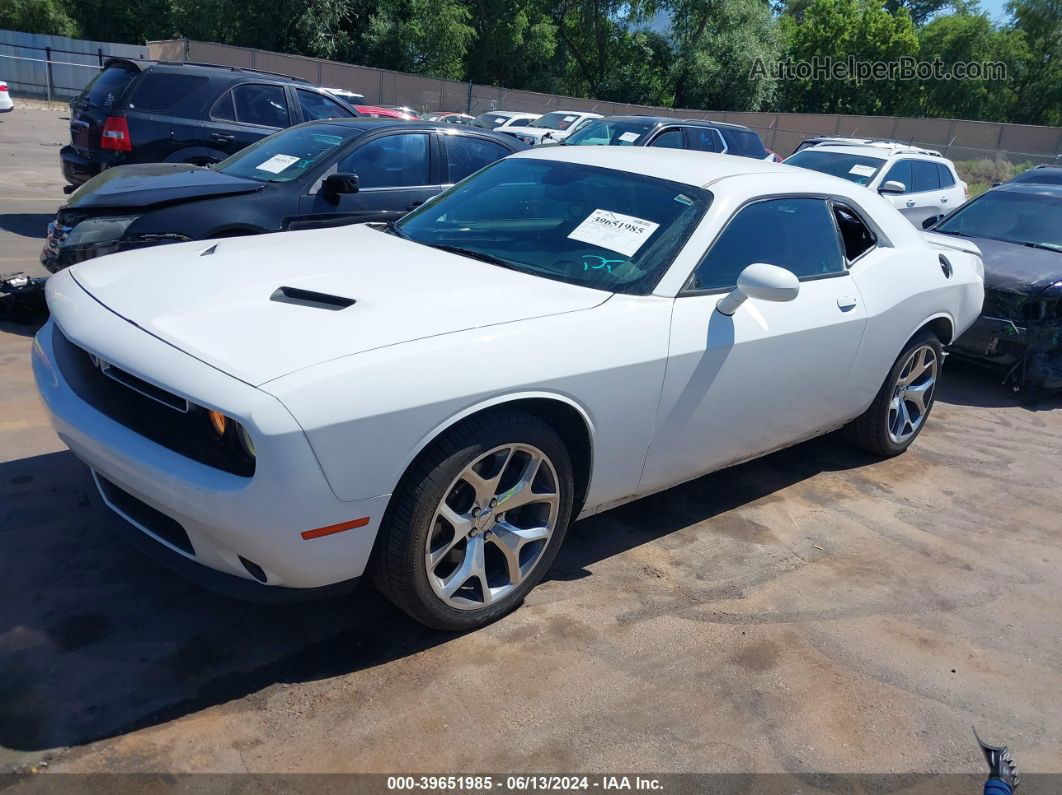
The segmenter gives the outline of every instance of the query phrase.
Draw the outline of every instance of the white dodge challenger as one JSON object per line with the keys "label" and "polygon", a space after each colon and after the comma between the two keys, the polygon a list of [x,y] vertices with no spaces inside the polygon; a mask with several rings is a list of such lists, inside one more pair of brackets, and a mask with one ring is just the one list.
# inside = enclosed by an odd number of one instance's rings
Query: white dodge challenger
{"label": "white dodge challenger", "polygon": [[983,267],[975,247],[949,237],[935,242],[915,229],[882,198],[848,181],[770,163],[680,150],[558,147],[516,155],[489,166],[389,227],[357,226],[174,245],[115,255],[73,266],[48,280],[51,319],[35,339],[33,364],[37,382],[61,440],[90,467],[106,504],[128,521],[131,535],[201,581],[244,595],[286,596],[342,589],[366,573],[397,606],[431,627],[457,631],[485,624],[516,606],[549,568],[573,520],[844,426],[854,442],[886,457],[905,451],[926,424],[942,368],[942,348],[976,320],[983,298]]}

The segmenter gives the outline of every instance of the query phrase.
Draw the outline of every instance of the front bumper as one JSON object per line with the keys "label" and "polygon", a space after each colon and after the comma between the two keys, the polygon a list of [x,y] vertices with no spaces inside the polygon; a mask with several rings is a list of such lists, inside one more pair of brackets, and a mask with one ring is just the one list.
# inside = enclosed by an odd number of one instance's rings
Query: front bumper
{"label": "front bumper", "polygon": [[982,316],[950,346],[951,351],[965,358],[1006,369],[1006,380],[1014,380],[1020,386],[1032,386],[1044,389],[1062,389],[1062,323],[1037,322]]}
{"label": "front bumper", "polygon": [[[171,557],[184,557],[183,567],[198,565],[247,583],[249,588],[318,588],[352,580],[363,574],[389,495],[348,503],[335,497],[299,425],[275,398],[216,370],[138,330],[94,301],[65,273],[51,279],[60,283],[48,291],[53,317],[39,332],[33,346],[33,369],[38,387],[59,438],[92,470],[107,504]],[[144,380],[239,419],[254,434],[258,456],[253,477],[240,477],[184,456],[137,433],[83,400],[67,381],[56,354],[57,321],[73,344],[120,365]],[[302,532],[343,523],[368,516],[367,525],[306,541]]]}

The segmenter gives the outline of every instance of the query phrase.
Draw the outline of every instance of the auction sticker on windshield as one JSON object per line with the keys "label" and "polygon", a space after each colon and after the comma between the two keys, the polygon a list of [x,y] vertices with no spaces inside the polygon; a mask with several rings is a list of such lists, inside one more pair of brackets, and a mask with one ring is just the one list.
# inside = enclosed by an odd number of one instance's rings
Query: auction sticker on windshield
{"label": "auction sticker on windshield", "polygon": [[851,166],[849,173],[859,176],[873,176],[876,171],[875,167],[859,164]]}
{"label": "auction sticker on windshield", "polygon": [[569,239],[587,243],[621,253],[629,257],[634,255],[659,226],[659,224],[646,220],[597,208],[568,235]]}
{"label": "auction sticker on windshield", "polygon": [[633,132],[625,132],[619,136],[619,140],[626,142],[632,143],[636,141],[640,138],[640,134]]}
{"label": "auction sticker on windshield", "polygon": [[255,168],[258,170],[278,174],[300,159],[299,157],[295,156],[281,154],[277,154],[262,163]]}

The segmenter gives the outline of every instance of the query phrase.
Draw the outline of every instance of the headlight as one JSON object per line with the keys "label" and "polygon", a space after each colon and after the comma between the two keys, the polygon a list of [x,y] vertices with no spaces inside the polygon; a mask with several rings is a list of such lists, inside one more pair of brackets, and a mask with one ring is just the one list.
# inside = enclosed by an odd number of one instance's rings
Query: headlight
{"label": "headlight", "polygon": [[118,216],[114,217],[101,217],[87,219],[77,224],[62,243],[63,247],[74,246],[84,246],[102,242],[113,241],[119,239],[131,223],[136,220],[138,216]]}

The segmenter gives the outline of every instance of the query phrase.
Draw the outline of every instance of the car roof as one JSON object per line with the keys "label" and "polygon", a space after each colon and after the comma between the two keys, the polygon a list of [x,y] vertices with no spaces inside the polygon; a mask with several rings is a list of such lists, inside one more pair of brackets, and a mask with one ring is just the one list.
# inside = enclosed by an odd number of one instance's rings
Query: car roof
{"label": "car roof", "polygon": [[424,119],[409,120],[385,117],[376,118],[364,116],[360,117],[311,120],[288,128],[288,130],[298,127],[325,126],[340,126],[369,131],[393,128],[439,129],[451,134],[484,134],[517,147],[521,146],[518,140],[508,135],[496,133],[489,129],[471,126],[456,125],[443,122],[435,122]]}
{"label": "car roof", "polygon": [[478,115],[495,115],[504,116],[512,118],[529,117],[538,117],[542,115],[537,113],[499,110],[490,110]]}
{"label": "car roof", "polygon": [[950,163],[950,161],[937,154],[917,148],[896,148],[871,145],[837,144],[822,144],[806,148],[800,151],[815,151],[842,154],[850,154],[887,160],[896,156],[913,157],[940,163]]}
{"label": "car roof", "polygon": [[1009,182],[992,188],[990,192],[996,192],[1001,191],[1027,194],[1042,195],[1057,197],[1062,197],[1062,185],[1031,182]]}
{"label": "car roof", "polygon": [[254,77],[262,77],[280,82],[294,82],[319,90],[312,82],[303,78],[287,74],[232,66],[190,62],[152,61],[143,61],[124,58],[110,58],[103,63],[105,68],[112,65],[132,66],[140,71],[154,71],[170,73],[185,73],[194,72],[214,77],[237,78],[241,76]]}
{"label": "car roof", "polygon": [[725,128],[752,131],[747,126],[704,119],[682,119],[670,117],[647,115],[617,115],[605,117],[605,120],[624,122],[635,122],[674,125],[697,126],[715,128]]}
{"label": "car roof", "polygon": [[772,162],[699,151],[649,147],[561,146],[530,149],[512,156],[570,162],[636,173],[698,187],[704,187],[723,178],[754,174],[784,174],[801,176],[814,189],[814,183],[823,182],[822,191],[832,193],[840,186],[846,186],[842,192],[846,193],[852,184],[844,180],[793,166],[785,166]]}

